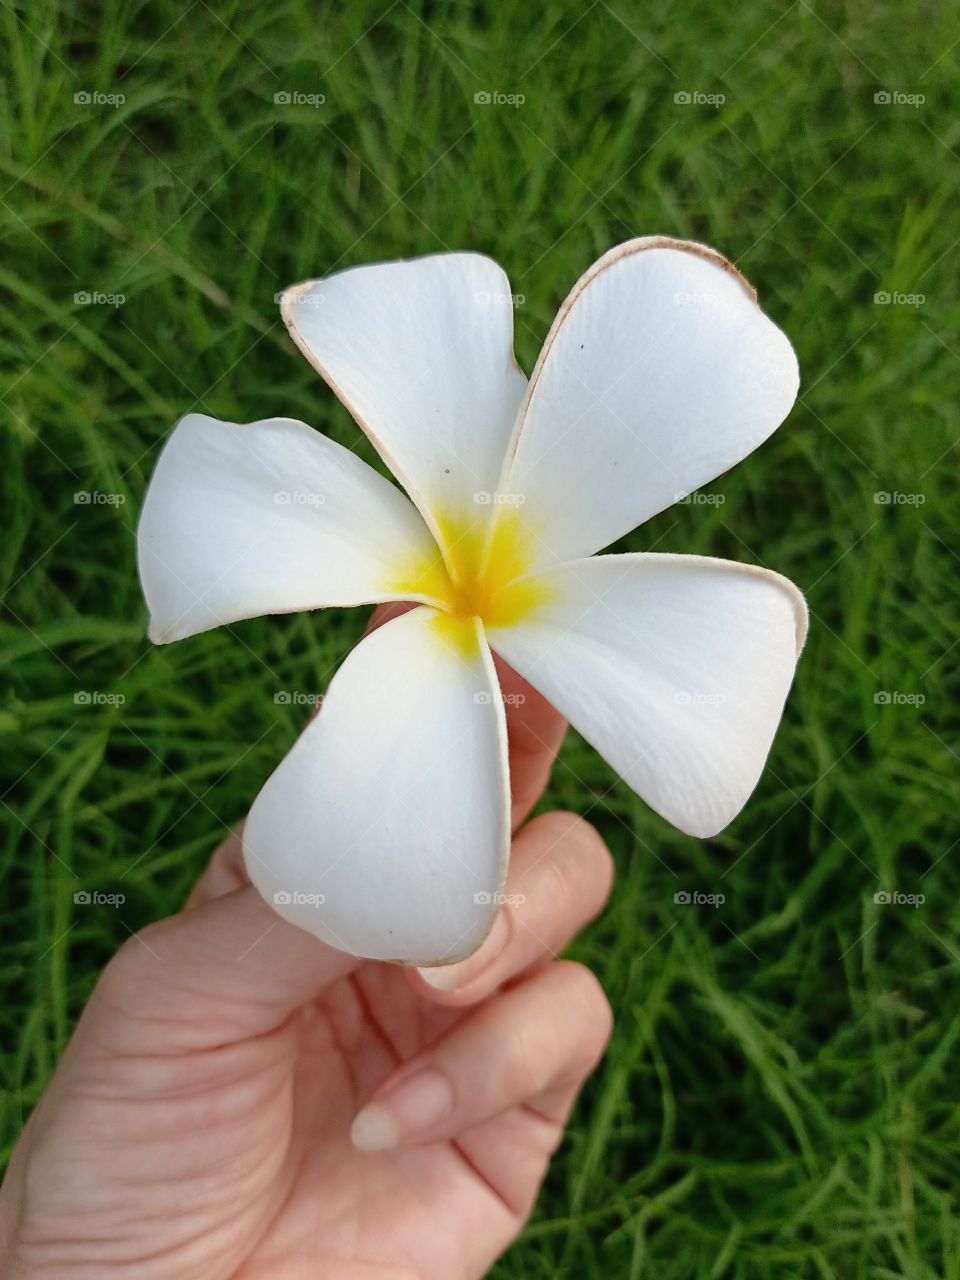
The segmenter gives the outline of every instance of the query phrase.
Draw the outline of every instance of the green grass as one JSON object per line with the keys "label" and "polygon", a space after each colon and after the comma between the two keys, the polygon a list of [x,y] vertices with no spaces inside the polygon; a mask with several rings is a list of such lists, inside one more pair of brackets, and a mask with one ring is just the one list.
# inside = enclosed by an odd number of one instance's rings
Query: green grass
{"label": "green grass", "polygon": [[[583,1101],[526,1237],[495,1270],[498,1277],[808,1278],[960,1278],[960,1119],[953,1092],[960,1030],[956,774],[960,368],[956,195],[960,174],[956,34],[949,6],[880,3],[705,6],[691,3],[355,3],[341,11],[296,0],[254,5],[3,2],[0,114],[3,586],[2,1006],[3,1153],[41,1091],[99,968],[128,932],[176,908],[226,826],[239,817],[296,734],[305,710],[273,703],[278,689],[320,690],[365,625],[362,610],[254,621],[156,651],[147,642],[132,537],[139,504],[160,444],[180,414],[195,408],[229,420],[298,416],[375,460],[367,444],[286,337],[273,297],[286,283],[348,265],[468,246],[496,256],[525,300],[517,309],[518,356],[529,371],[557,306],[579,273],[614,242],[650,232],[707,240],[737,261],[799,351],[804,393],[788,422],[758,453],[710,488],[723,505],[680,505],[630,537],[629,547],[717,554],[777,567],[809,592],[813,631],[766,774],[747,810],[720,838],[701,844],[666,827],[571,735],[548,798],[595,821],[615,851],[620,873],[611,907],[575,950],[599,972],[618,1014],[615,1042]],[[125,893],[122,909],[75,909],[77,888]],[[675,906],[681,888],[726,895],[721,908]],[[923,893],[921,907],[876,906],[875,892]],[[475,105],[479,90],[526,95],[520,107]],[[922,306],[874,304],[877,290],[924,294]],[[122,494],[122,506],[75,505],[77,490]],[[874,103],[879,89],[925,95],[922,106]],[[326,95],[322,108],[274,103],[282,91]],[[726,95],[723,106],[675,104],[677,91]],[[124,295],[122,306],[74,304],[77,291]],[[122,105],[75,105],[78,91],[126,95]],[[876,505],[876,491],[922,495],[923,505]],[[82,690],[124,695],[123,705],[77,704]],[[924,704],[874,701],[881,690],[922,695]]]}

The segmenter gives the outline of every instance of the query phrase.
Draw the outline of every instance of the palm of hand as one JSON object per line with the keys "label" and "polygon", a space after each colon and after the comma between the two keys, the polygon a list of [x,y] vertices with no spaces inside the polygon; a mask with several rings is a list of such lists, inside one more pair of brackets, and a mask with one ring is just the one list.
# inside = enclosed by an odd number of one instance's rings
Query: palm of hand
{"label": "palm of hand", "polygon": [[[26,1214],[15,1276],[56,1275],[58,1253],[89,1258],[91,1277],[177,1277],[183,1280],[358,1280],[382,1276],[402,1280],[429,1280],[482,1274],[520,1229],[562,1127],[523,1105],[450,1140],[372,1154],[358,1151],[349,1140],[349,1119],[384,1076],[457,1023],[465,1014],[418,999],[402,969],[370,964],[342,978],[272,1032],[194,1055],[164,1059],[160,1045],[147,1041],[142,1056],[87,1055],[65,1098],[50,1094],[34,1118],[34,1167],[44,1170],[43,1218],[36,1230]],[[96,1182],[56,1174],[81,1165],[86,1147],[109,1145]],[[55,1130],[44,1125],[44,1110],[55,1104],[62,1110]],[[48,1222],[59,1223],[60,1238],[49,1237]],[[144,1232],[144,1204],[153,1229]]]}
{"label": "palm of hand", "polygon": [[[306,1012],[288,1060],[290,1087],[273,1096],[274,1160],[280,1171],[260,1194],[258,1210],[262,1214],[278,1196],[282,1205],[237,1277],[246,1280],[288,1279],[276,1259],[287,1257],[290,1280],[317,1275],[317,1262],[326,1259],[331,1280],[383,1274],[386,1266],[395,1266],[397,1280],[482,1274],[518,1232],[530,1208],[547,1160],[562,1134],[561,1127],[522,1105],[452,1140],[379,1153],[359,1153],[351,1143],[345,1116],[350,1118],[382,1079],[462,1018],[462,1013],[420,1001],[399,969],[371,965],[340,981]],[[265,1122],[258,1100],[254,1105],[257,1127]]]}
{"label": "palm of hand", "polygon": [[[591,973],[554,957],[602,906],[610,889],[611,859],[594,831],[570,815],[550,814],[528,823],[515,837],[507,898],[497,945],[493,934],[459,975],[456,990],[439,991],[404,967],[355,961],[278,919],[247,884],[237,835],[221,846],[184,911],[131,937],[101,977],[50,1086],[21,1137],[0,1195],[0,1255],[9,1259],[8,1280],[294,1280],[478,1280],[522,1227],[578,1089],[603,1050],[610,1030],[610,1008]],[[452,1084],[453,1111],[434,1126],[422,1121],[390,1151],[360,1151],[351,1140],[350,1121],[370,1097],[395,1088],[408,1069],[437,1071]],[[531,695],[514,710],[510,726],[516,823],[519,827],[541,793],[563,731],[559,717]]]}

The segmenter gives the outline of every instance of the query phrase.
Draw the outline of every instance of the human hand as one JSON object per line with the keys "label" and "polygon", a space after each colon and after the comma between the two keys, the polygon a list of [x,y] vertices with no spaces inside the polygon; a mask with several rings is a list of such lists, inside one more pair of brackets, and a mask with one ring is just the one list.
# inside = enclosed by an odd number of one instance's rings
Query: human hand
{"label": "human hand", "polygon": [[339,954],[276,916],[247,883],[237,834],[220,847],[183,913],[149,926],[126,942],[101,976],[57,1072],[19,1141],[0,1198],[0,1247],[9,1280],[457,1280],[482,1276],[524,1224],[575,1097],[605,1048],[612,1017],[598,982],[585,967],[554,958],[605,903],[611,880],[611,858],[594,830],[571,814],[551,813],[521,826],[544,787],[566,726],[538,694],[501,667],[507,697],[515,832],[506,902],[489,937],[473,958],[429,974]]}

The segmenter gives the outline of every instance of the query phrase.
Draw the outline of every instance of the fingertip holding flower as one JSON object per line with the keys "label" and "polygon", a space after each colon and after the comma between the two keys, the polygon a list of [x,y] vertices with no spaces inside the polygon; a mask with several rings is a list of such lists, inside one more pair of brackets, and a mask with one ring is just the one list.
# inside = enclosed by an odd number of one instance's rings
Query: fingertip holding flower
{"label": "fingertip holding flower", "polygon": [[364,638],[331,683],[323,706],[257,797],[243,839],[250,878],[281,914],[343,951],[429,967],[472,954],[486,934],[504,878],[510,837],[506,719],[491,649],[552,703],[656,811],[689,835],[715,835],[741,810],[762,772],[806,633],[806,603],[792,583],[767,570],[694,555],[594,554],[743,458],[778,428],[800,385],[795,353],[738,271],[712,248],[651,236],[611,249],[580,279],[558,313],[528,384],[514,360],[512,296],[503,270],[484,256],[465,252],[356,268],[285,291],[281,311],[295,343],[357,419],[409,497],[350,452],[300,423],[278,418],[240,426],[191,413],[176,426],[151,479],[138,530],[139,565],[155,642],[164,643],[247,617],[322,607],[411,601],[419,606]]}
{"label": "fingertip holding flower", "polygon": [[413,1139],[425,1133],[453,1112],[455,1099],[451,1081],[441,1072],[428,1066],[409,1075],[403,1076],[378,1093],[356,1116],[351,1127],[351,1139],[355,1147],[364,1152],[377,1152],[392,1149],[406,1140]]}
{"label": "fingertip holding flower", "polygon": [[418,967],[419,976],[434,990],[447,994],[463,989],[488,970],[503,952],[510,938],[510,927],[507,913],[501,908],[486,938],[478,949],[470,956],[456,963],[432,967]]}
{"label": "fingertip holding flower", "polygon": [[399,1140],[399,1133],[391,1115],[387,1109],[375,1103],[370,1103],[358,1113],[353,1122],[350,1133],[352,1143],[358,1150],[370,1153],[391,1149],[396,1146]]}

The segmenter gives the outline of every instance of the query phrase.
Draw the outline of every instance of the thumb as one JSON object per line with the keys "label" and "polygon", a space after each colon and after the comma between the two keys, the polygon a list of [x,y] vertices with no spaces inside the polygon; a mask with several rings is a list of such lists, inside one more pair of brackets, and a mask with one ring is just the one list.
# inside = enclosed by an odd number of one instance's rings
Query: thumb
{"label": "thumb", "polygon": [[174,1055],[216,1048],[271,1032],[282,1025],[293,1013],[362,962],[356,957],[332,949],[307,932],[281,919],[249,885],[149,926],[130,937],[105,970],[77,1027],[78,1049],[92,1035],[98,1049],[117,1053]]}

